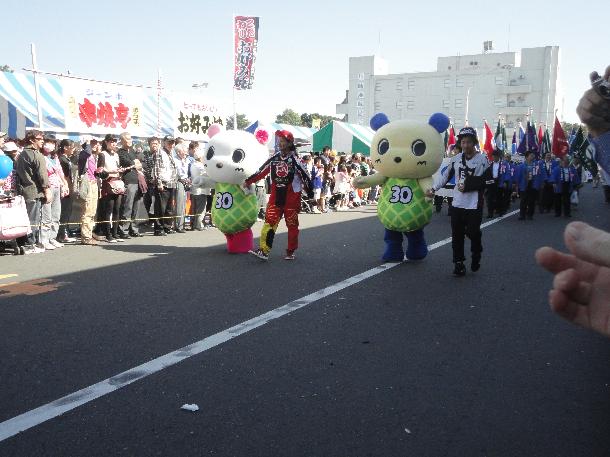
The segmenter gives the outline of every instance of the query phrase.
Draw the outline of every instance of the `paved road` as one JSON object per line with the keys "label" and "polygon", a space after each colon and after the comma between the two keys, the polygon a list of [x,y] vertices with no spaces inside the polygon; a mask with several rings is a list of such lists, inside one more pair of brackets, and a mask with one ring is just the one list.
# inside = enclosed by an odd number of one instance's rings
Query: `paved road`
{"label": "paved road", "polygon": [[[63,405],[84,404],[0,442],[0,456],[204,456],[603,456],[610,450],[610,343],[605,339],[568,325],[550,313],[546,300],[551,277],[534,265],[533,252],[540,245],[562,246],[562,231],[567,220],[540,214],[531,222],[509,217],[485,227],[483,269],[464,278],[452,278],[450,244],[439,244],[424,261],[380,269],[383,233],[372,208],[346,213],[302,216],[301,248],[294,263],[280,258],[286,243],[286,232],[279,233],[271,260],[266,264],[248,256],[226,255],[221,234],[211,231],[160,238],[149,236],[127,243],[97,247],[74,246],[42,255],[0,258],[0,308],[2,319],[0,358],[0,437],[12,419],[24,413],[30,423],[43,416],[30,412],[44,405],[51,416]],[[599,190],[585,189],[582,206],[574,215],[599,227],[610,227],[610,215]],[[426,230],[429,245],[450,237],[449,218],[440,213]],[[152,375],[133,368],[201,340],[200,348],[211,347],[196,355],[195,345],[162,360]],[[83,389],[103,381],[114,390],[131,379],[135,382],[88,402],[96,388]],[[185,403],[196,403],[200,409],[193,413],[179,409]],[[166,363],[172,356],[185,360],[173,365]],[[289,303],[288,314],[273,311]],[[256,319],[269,311],[268,320]],[[356,276],[368,270],[370,277]]]}

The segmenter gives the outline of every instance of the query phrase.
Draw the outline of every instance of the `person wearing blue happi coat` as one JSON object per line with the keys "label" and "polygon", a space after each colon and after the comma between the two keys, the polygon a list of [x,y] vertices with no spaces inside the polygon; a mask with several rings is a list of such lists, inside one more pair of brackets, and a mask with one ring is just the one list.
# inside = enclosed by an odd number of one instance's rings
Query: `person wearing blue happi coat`
{"label": "person wearing blue happi coat", "polygon": [[542,162],[544,175],[545,175],[540,194],[540,213],[550,212],[553,207],[554,203],[553,170],[559,165],[558,161],[554,160],[552,154],[549,152],[545,154],[544,162]]}
{"label": "person wearing blue happi coat", "polygon": [[571,204],[570,200],[571,194],[580,182],[579,176],[575,167],[570,165],[568,157],[565,156],[560,159],[560,164],[553,169],[552,176],[554,191],[554,196],[555,216],[560,218],[563,209],[564,217],[571,217]]}
{"label": "person wearing blue happi coat", "polygon": [[532,151],[527,151],[525,157],[525,162],[518,166],[516,172],[516,180],[514,184],[519,193],[520,199],[520,213],[519,220],[527,219],[532,220],[539,191],[543,184],[545,175],[543,163],[539,160],[535,160],[535,153]]}

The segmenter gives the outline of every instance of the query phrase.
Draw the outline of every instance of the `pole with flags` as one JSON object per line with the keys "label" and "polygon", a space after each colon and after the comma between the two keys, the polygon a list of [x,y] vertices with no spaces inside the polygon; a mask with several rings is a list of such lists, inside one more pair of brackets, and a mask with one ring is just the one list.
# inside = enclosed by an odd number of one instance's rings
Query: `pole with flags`
{"label": "pole with flags", "polygon": [[511,155],[515,155],[517,152],[517,146],[518,148],[517,141],[517,131],[515,128],[514,130],[511,145]]}
{"label": "pole with flags", "polygon": [[456,144],[456,137],[454,127],[452,123],[449,128],[448,141],[447,139],[446,150],[446,154],[448,155]]}
{"label": "pole with flags", "polygon": [[36,51],[35,44],[31,42],[31,49],[32,65],[34,77],[35,92],[38,120],[38,126],[40,130],[44,130],[43,121],[42,107],[40,101],[40,92],[38,71],[37,64]]}
{"label": "pole with flags", "polygon": [[489,125],[485,119],[484,121],[485,137],[485,141],[483,149],[486,153],[489,160],[492,161],[493,152],[495,148],[494,142],[494,138],[493,133]]}
{"label": "pole with flags", "polygon": [[555,117],[551,150],[551,152],[557,157],[561,158],[568,154],[570,147],[565,135],[565,133],[556,115]]}

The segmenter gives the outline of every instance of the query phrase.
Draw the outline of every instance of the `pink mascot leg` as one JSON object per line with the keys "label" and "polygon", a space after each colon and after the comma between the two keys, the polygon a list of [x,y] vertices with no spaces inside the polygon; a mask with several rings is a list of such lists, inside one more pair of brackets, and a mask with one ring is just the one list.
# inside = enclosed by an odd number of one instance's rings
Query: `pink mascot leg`
{"label": "pink mascot leg", "polygon": [[251,250],[254,249],[253,236],[252,230],[249,228],[243,231],[233,234],[225,234],[227,242],[227,249],[229,253],[247,253]]}

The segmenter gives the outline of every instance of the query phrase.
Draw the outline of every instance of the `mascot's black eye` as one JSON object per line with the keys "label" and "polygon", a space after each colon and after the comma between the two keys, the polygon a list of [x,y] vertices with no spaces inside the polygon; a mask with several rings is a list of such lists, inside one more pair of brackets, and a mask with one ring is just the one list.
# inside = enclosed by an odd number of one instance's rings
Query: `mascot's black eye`
{"label": "mascot's black eye", "polygon": [[206,157],[207,160],[211,160],[215,153],[214,147],[212,146],[210,146],[207,152]]}
{"label": "mascot's black eye", "polygon": [[245,152],[241,149],[237,149],[233,151],[232,158],[233,162],[238,163],[244,160],[245,156]]}
{"label": "mascot's black eye", "polygon": [[423,155],[424,154],[426,150],[426,146],[425,142],[419,139],[415,140],[412,144],[412,151],[414,155],[419,156]]}
{"label": "mascot's black eye", "polygon": [[387,139],[383,139],[379,142],[378,147],[378,153],[381,155],[385,154],[389,149],[390,145],[388,140]]}

